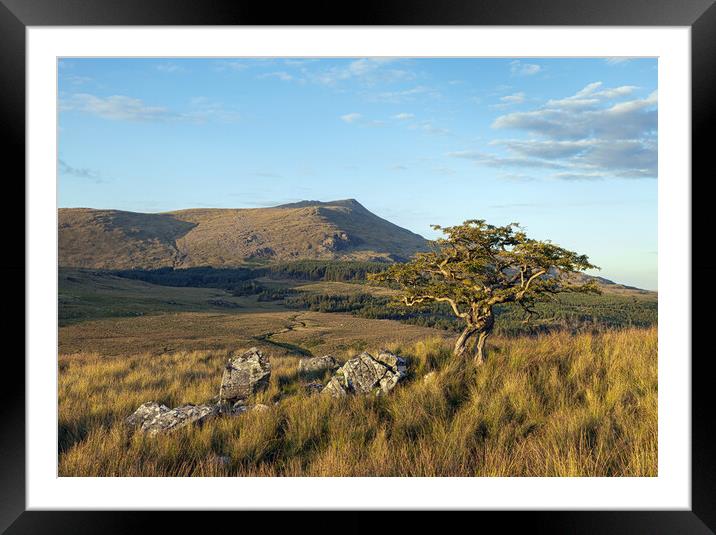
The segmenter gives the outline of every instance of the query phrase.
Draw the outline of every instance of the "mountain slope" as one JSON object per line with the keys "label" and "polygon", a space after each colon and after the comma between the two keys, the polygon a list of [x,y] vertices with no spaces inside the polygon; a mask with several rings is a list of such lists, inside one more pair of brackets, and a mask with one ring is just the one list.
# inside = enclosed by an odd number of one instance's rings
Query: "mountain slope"
{"label": "mountain slope", "polygon": [[269,208],[243,209],[192,209],[156,214],[145,214],[115,210],[73,209],[59,209],[59,266],[101,269],[153,269],[163,267],[183,268],[201,266],[225,267],[238,266],[248,261],[301,259],[396,260],[408,258],[417,252],[427,249],[428,241],[418,235],[376,216],[354,199],[330,202],[306,201]]}

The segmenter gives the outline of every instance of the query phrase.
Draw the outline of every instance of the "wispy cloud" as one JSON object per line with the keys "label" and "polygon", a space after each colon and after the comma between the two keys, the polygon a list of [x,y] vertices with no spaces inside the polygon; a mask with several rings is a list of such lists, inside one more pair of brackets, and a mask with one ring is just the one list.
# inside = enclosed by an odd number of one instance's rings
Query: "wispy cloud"
{"label": "wispy cloud", "polygon": [[362,119],[363,116],[359,113],[350,113],[343,115],[339,116],[341,120],[347,123],[355,123]]}
{"label": "wispy cloud", "polygon": [[295,80],[295,77],[289,73],[285,71],[275,71],[273,72],[263,73],[256,76],[261,79],[265,79],[272,78],[277,79],[283,81],[290,81]]}
{"label": "wispy cloud", "polygon": [[141,121],[162,121],[177,117],[165,107],[148,105],[140,99],[130,97],[122,95],[114,95],[106,97],[101,97],[86,93],[77,93],[60,102],[60,111],[77,111],[94,115],[105,119],[114,120]]}
{"label": "wispy cloud", "polygon": [[505,156],[476,150],[468,150],[464,151],[455,151],[447,153],[449,157],[460,158],[471,160],[480,165],[499,168],[503,168],[507,167],[518,168],[560,169],[565,169],[564,165],[556,162],[522,157]]}
{"label": "wispy cloud", "polygon": [[183,66],[173,62],[168,62],[164,63],[157,64],[157,70],[163,73],[180,73],[187,72],[187,69]]}
{"label": "wispy cloud", "polygon": [[92,77],[83,76],[72,74],[64,74],[61,76],[62,81],[75,85],[82,85],[93,81]]}
{"label": "wispy cloud", "polygon": [[472,150],[451,152],[449,156],[470,159],[481,165],[503,168],[522,168],[551,169],[559,171],[551,176],[563,181],[596,180],[610,177],[631,178],[657,177],[657,95],[656,91],[643,98],[633,98],[638,88],[631,86],[604,88],[602,82],[593,82],[573,95],[560,99],[554,99],[533,110],[506,114],[497,118],[492,126],[498,129],[521,131],[533,136],[526,139],[494,140],[490,146],[503,149],[503,152]]}
{"label": "wispy cloud", "polygon": [[410,120],[416,117],[415,116],[415,115],[411,113],[399,113],[393,116],[394,119],[401,121]]}
{"label": "wispy cloud", "polygon": [[524,102],[526,96],[524,92],[519,92],[511,95],[507,95],[500,98],[502,102],[510,104],[520,104]]}
{"label": "wispy cloud", "polygon": [[431,122],[427,121],[419,124],[417,128],[429,134],[434,135],[446,135],[450,133],[450,130],[446,128],[437,126]]}
{"label": "wispy cloud", "polygon": [[192,99],[190,103],[191,109],[181,114],[180,119],[203,123],[213,121],[228,123],[238,122],[241,118],[239,111],[233,108],[227,107],[221,102],[206,97],[200,96]]}
{"label": "wispy cloud", "polygon": [[359,113],[349,113],[338,117],[343,121],[350,124],[356,124],[365,127],[381,127],[387,125],[386,121],[382,120],[373,119],[369,119],[365,117]]}
{"label": "wispy cloud", "polygon": [[303,73],[314,82],[332,86],[345,81],[357,82],[370,86],[380,83],[389,83],[410,80],[416,76],[409,70],[395,67],[397,60],[393,58],[360,58],[344,64],[335,66],[326,69],[312,70],[304,69]]}
{"label": "wispy cloud", "polygon": [[368,99],[374,101],[392,103],[410,102],[422,97],[433,98],[440,98],[440,92],[427,86],[420,85],[405,89],[390,91],[385,91],[368,95]]}
{"label": "wispy cloud", "polygon": [[320,61],[319,59],[307,58],[290,58],[282,61],[285,65],[294,67],[299,66],[303,66],[308,64],[315,63]]}
{"label": "wispy cloud", "polygon": [[231,71],[238,72],[246,70],[248,68],[248,64],[244,61],[230,60],[217,60],[214,64],[214,68],[219,71]]}
{"label": "wispy cloud", "polygon": [[62,159],[58,159],[58,171],[60,175],[69,176],[87,180],[96,183],[100,183],[105,182],[100,173],[95,170],[87,168],[80,168],[69,165]]}
{"label": "wispy cloud", "polygon": [[504,109],[514,105],[518,105],[524,103],[526,100],[526,95],[523,91],[500,97],[500,104],[495,104],[489,107],[496,109]]}
{"label": "wispy cloud", "polygon": [[138,98],[121,95],[114,95],[103,97],[87,93],[75,93],[60,101],[60,112],[74,111],[96,116],[108,120],[139,122],[159,122],[180,121],[205,122],[212,120],[227,122],[236,122],[240,117],[238,111],[224,107],[222,103],[211,100],[205,97],[197,97],[191,100],[189,109],[181,112],[173,111],[163,106],[151,105]]}
{"label": "wispy cloud", "polygon": [[519,60],[515,60],[510,63],[510,73],[514,76],[531,76],[541,72],[542,69],[540,65],[536,64],[524,63]]}

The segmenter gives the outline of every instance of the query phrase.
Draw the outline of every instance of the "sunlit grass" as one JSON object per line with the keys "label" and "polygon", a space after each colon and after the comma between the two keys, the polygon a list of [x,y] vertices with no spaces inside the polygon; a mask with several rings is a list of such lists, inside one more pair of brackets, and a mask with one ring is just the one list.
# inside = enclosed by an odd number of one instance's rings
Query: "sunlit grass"
{"label": "sunlit grass", "polygon": [[302,385],[310,380],[296,373],[297,359],[286,356],[271,358],[273,372],[269,388],[255,399],[272,407],[269,411],[209,421],[205,426],[185,428],[168,435],[149,438],[128,429],[122,420],[149,399],[171,406],[207,401],[216,395],[228,351],[194,351],[124,357],[103,357],[97,354],[61,355],[59,363],[59,422],[60,476],[657,476],[657,330],[621,329],[594,335],[557,334],[492,340],[489,360],[480,368],[451,359],[449,340],[427,339],[411,345],[388,345],[409,361],[410,377],[388,396],[341,399],[307,395]]}

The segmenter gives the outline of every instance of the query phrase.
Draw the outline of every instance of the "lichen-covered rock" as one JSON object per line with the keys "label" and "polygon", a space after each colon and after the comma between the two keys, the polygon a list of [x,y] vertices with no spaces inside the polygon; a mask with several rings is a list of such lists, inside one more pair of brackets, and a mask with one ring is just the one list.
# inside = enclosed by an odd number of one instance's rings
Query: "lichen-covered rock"
{"label": "lichen-covered rock", "polygon": [[377,360],[382,363],[394,372],[407,373],[407,367],[404,359],[390,352],[385,350],[381,350],[375,358]]}
{"label": "lichen-covered rock", "polygon": [[196,405],[190,404],[171,409],[153,402],[142,404],[127,420],[129,424],[134,425],[151,436],[170,431],[192,424],[201,423],[218,414],[218,405]]}
{"label": "lichen-covered rock", "polygon": [[337,398],[347,396],[349,392],[345,384],[343,376],[337,373],[327,384],[322,390],[321,393],[330,395]]}
{"label": "lichen-covered rock", "polygon": [[271,371],[269,359],[257,348],[251,348],[243,354],[231,357],[224,370],[219,396],[221,402],[240,400],[246,399],[255,393],[268,387]]}
{"label": "lichen-covered rock", "polygon": [[347,361],[336,373],[331,379],[322,392],[335,397],[342,397],[348,394],[385,394],[392,390],[399,381],[404,378],[407,372],[405,363],[403,359],[387,351],[381,351],[377,358],[365,352]]}
{"label": "lichen-covered rock", "polygon": [[331,354],[318,357],[304,358],[299,360],[298,369],[299,372],[309,372],[320,371],[328,369],[334,369],[338,367],[338,364],[335,358]]}
{"label": "lichen-covered rock", "polygon": [[143,404],[131,415],[125,419],[125,422],[132,427],[140,427],[146,422],[144,421],[152,420],[169,411],[169,408],[154,401],[150,401]]}

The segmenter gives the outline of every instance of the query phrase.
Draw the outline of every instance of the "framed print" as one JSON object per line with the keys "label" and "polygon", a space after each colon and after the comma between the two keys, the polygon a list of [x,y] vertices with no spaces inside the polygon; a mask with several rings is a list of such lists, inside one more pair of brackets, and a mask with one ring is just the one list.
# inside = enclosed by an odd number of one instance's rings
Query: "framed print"
{"label": "framed print", "polygon": [[[313,527],[335,525],[334,510],[365,527],[367,510],[470,511],[545,532],[711,533],[716,525],[714,463],[709,431],[708,362],[693,345],[711,314],[692,305],[692,283],[708,280],[709,265],[691,260],[707,227],[691,204],[705,198],[713,165],[706,155],[713,107],[716,10],[710,2],[605,3],[455,2],[445,7],[397,2],[369,4],[350,20],[322,6],[271,13],[254,5],[127,4],[2,1],[2,114],[10,136],[6,157],[26,179],[9,184],[8,199],[26,198],[26,241],[9,232],[7,281],[25,280],[25,368],[10,372],[3,409],[3,528],[12,533],[143,529],[147,514],[169,524],[183,511],[313,510]],[[226,523],[226,516],[212,515],[207,525]]]}

